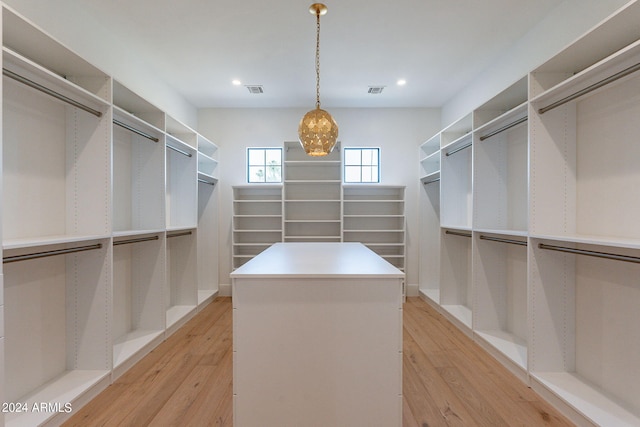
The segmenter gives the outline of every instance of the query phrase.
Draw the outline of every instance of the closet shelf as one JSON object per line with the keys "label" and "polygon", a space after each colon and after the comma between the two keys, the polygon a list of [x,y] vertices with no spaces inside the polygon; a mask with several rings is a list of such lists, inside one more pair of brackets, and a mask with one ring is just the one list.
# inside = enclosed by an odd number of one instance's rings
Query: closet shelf
{"label": "closet shelf", "polygon": [[[531,375],[533,385],[539,384],[567,404],[580,411],[589,419],[597,425],[623,427],[631,427],[640,425],[640,417],[619,404],[616,400],[611,398],[609,394],[574,372],[534,372]],[[533,387],[535,391],[541,392],[540,387]]]}
{"label": "closet shelf", "polygon": [[108,109],[110,105],[108,101],[65,78],[41,66],[4,46],[3,49],[3,68],[17,75],[45,88],[102,113]]}
{"label": "closet shelf", "polygon": [[420,179],[424,186],[425,185],[433,183],[438,182],[439,182],[441,178],[441,174],[440,170],[438,170],[421,177]]}
{"label": "closet shelf", "polygon": [[61,244],[68,244],[108,239],[110,235],[57,235],[51,236],[32,238],[6,239],[3,243],[3,250],[7,251],[11,250]]}
{"label": "closet shelf", "polygon": [[[110,382],[110,370],[73,370],[65,372],[59,376],[45,384],[33,392],[16,400],[15,402],[26,403],[30,409],[36,404],[38,405],[43,402],[55,404],[58,403],[64,409],[65,403],[71,403],[74,409],[73,402],[79,399],[86,393],[94,389],[99,390],[105,388]],[[54,417],[57,413],[48,411],[38,412],[29,410],[27,413],[5,413],[5,427],[22,426],[31,426],[42,425],[48,420]]]}
{"label": "closet shelf", "polygon": [[582,244],[606,246],[633,249],[640,249],[640,239],[634,238],[623,238],[604,236],[582,235],[544,235],[531,233],[530,237],[536,239],[552,241],[569,244]]}
{"label": "closet shelf", "polygon": [[482,339],[505,356],[521,369],[525,371],[528,367],[527,362],[528,345],[526,341],[512,333],[501,330],[477,330],[476,328],[475,333]]}
{"label": "closet shelf", "polygon": [[556,104],[569,102],[598,89],[621,78],[640,71],[640,39],[638,41],[618,51],[606,58],[570,77],[532,99],[531,102],[541,115]]}
{"label": "closet shelf", "polygon": [[474,133],[479,136],[479,141],[484,141],[489,139],[493,136],[526,122],[527,120],[527,114],[528,102],[523,102],[523,103],[492,120],[480,127],[474,130]]}

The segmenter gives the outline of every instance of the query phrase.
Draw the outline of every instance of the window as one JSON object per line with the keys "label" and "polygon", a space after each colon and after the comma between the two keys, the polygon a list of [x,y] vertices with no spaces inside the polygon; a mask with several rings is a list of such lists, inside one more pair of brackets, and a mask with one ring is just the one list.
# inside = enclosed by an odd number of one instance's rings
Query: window
{"label": "window", "polygon": [[247,148],[247,175],[249,183],[278,183],[282,182],[282,148]]}
{"label": "window", "polygon": [[380,148],[344,148],[344,183],[376,183],[380,182],[379,160]]}

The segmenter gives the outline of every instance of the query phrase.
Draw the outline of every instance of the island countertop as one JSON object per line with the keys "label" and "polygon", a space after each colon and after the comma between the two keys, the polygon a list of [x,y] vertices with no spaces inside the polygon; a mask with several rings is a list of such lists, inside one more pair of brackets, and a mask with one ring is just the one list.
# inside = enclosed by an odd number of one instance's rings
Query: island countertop
{"label": "island countertop", "polygon": [[285,243],[276,243],[231,273],[230,278],[270,277],[274,278],[281,277],[296,278],[312,277],[317,278],[356,277],[367,278],[371,277],[404,278],[404,273],[362,244],[355,242],[287,242]]}

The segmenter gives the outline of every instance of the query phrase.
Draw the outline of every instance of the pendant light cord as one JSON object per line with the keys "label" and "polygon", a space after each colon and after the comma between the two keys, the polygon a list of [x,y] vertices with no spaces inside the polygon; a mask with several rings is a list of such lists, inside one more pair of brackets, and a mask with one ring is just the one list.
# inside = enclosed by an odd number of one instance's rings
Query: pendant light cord
{"label": "pendant light cord", "polygon": [[315,67],[316,71],[316,108],[320,109],[320,12],[319,9],[316,13],[317,21],[316,47]]}

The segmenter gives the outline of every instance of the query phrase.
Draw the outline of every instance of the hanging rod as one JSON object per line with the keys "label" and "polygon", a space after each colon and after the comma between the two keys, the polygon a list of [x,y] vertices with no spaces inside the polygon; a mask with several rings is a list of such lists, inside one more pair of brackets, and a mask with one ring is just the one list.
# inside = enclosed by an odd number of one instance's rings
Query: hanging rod
{"label": "hanging rod", "polygon": [[619,79],[640,70],[640,63],[638,63],[591,85],[551,104],[538,110],[539,115],[544,113],[571,101]]}
{"label": "hanging rod", "polygon": [[123,245],[141,242],[157,240],[159,239],[159,235],[155,235],[155,236],[146,237],[130,239],[127,240],[115,241],[113,243],[114,246]]}
{"label": "hanging rod", "polygon": [[170,145],[167,145],[167,149],[168,148],[179,153],[184,155],[188,157],[192,157],[192,154],[177,148]]}
{"label": "hanging rod", "polygon": [[447,157],[452,155],[456,153],[472,146],[472,142],[469,143],[454,150],[449,152],[448,152],[445,154]]}
{"label": "hanging rod", "polygon": [[482,136],[479,137],[480,141],[483,141],[492,137],[500,133],[516,126],[528,120],[527,116],[521,118],[494,131]]}
{"label": "hanging rod", "polygon": [[115,119],[112,120],[114,124],[132,132],[143,137],[155,142],[159,142],[159,139],[151,135],[146,133],[126,124]]}
{"label": "hanging rod", "polygon": [[29,260],[47,257],[59,255],[74,253],[98,249],[102,249],[102,244],[95,244],[93,245],[82,246],[71,248],[54,250],[48,251],[29,254],[3,257],[3,264],[27,260]]}
{"label": "hanging rod", "polygon": [[101,112],[78,102],[46,87],[11,71],[3,67],[3,75],[4,75],[26,85],[40,91],[53,97],[76,107],[92,114],[99,117],[103,116]]}
{"label": "hanging rod", "polygon": [[634,263],[640,263],[640,258],[636,257],[623,255],[600,252],[578,249],[564,247],[544,244],[540,243],[538,248],[576,254],[584,255],[607,259],[629,262]]}
{"label": "hanging rod", "polygon": [[446,234],[458,236],[464,237],[468,237],[468,238],[472,237],[471,234],[467,233],[459,232],[448,230],[446,230],[445,233]]}
{"label": "hanging rod", "polygon": [[198,180],[197,181],[202,183],[210,185],[215,186],[215,182],[206,181],[206,180],[198,178]]}
{"label": "hanging rod", "polygon": [[183,236],[192,235],[192,233],[191,231],[188,231],[184,232],[180,232],[172,234],[167,234],[166,238],[171,238]]}
{"label": "hanging rod", "polygon": [[527,242],[526,241],[522,241],[510,239],[500,238],[482,235],[480,235],[480,240],[485,240],[503,243],[518,245],[523,246],[527,246]]}
{"label": "hanging rod", "polygon": [[427,181],[423,182],[423,185],[425,185],[433,183],[440,181],[440,178],[434,178],[434,179]]}

